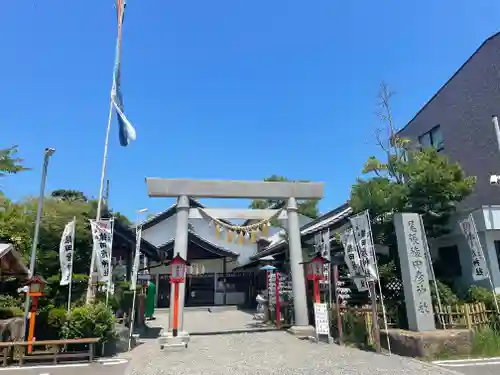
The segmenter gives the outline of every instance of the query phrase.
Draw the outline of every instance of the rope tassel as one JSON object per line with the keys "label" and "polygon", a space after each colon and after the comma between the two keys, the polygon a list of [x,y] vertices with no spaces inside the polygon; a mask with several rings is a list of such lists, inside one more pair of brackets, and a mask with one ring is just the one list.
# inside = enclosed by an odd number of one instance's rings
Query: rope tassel
{"label": "rope tassel", "polygon": [[227,232],[227,241],[229,242],[233,242],[233,232],[229,230]]}

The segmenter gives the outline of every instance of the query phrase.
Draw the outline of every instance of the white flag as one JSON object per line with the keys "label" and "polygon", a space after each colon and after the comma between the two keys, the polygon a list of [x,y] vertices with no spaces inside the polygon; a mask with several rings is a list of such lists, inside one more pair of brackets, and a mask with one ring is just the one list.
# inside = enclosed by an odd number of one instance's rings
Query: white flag
{"label": "white flag", "polygon": [[61,269],[61,276],[60,285],[63,286],[70,284],[73,267],[74,240],[75,225],[75,221],[73,220],[66,225],[63,231],[60,243],[59,252],[60,263]]}
{"label": "white flag", "polygon": [[106,283],[110,282],[111,268],[111,258],[113,235],[113,219],[104,219],[100,221],[90,220],[93,240],[93,244],[96,255],[96,261],[99,279],[100,282]]}
{"label": "white flag", "polygon": [[132,270],[132,278],[130,290],[132,290],[132,291],[136,289],[138,272],[140,260],[140,248],[142,232],[142,227],[143,226],[139,225],[136,229],[136,245],[134,262]]}
{"label": "white flag", "polygon": [[489,273],[487,264],[484,255],[481,243],[480,242],[475,224],[472,214],[470,214],[468,218],[458,223],[463,233],[466,238],[472,253],[472,269],[473,271],[472,276],[475,281],[484,280],[489,277]]}
{"label": "white flag", "polygon": [[344,258],[350,274],[357,287],[358,291],[364,291],[368,290],[365,277],[361,267],[361,264],[358,252],[356,250],[356,246],[353,228],[349,228],[341,234],[341,241],[343,245],[344,249]]}
{"label": "white flag", "polygon": [[349,218],[354,232],[354,236],[356,241],[362,268],[368,280],[377,280],[378,278],[375,265],[376,260],[374,256],[374,246],[372,241],[370,219],[369,221],[368,211],[366,211],[353,217]]}

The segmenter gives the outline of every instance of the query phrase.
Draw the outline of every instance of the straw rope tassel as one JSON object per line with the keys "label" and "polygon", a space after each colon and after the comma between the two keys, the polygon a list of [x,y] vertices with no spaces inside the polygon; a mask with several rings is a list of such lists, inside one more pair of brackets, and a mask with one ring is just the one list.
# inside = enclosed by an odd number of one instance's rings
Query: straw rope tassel
{"label": "straw rope tassel", "polygon": [[227,241],[229,242],[233,242],[233,232],[231,230],[227,230]]}
{"label": "straw rope tassel", "polygon": [[262,229],[263,235],[266,237],[268,237],[269,233],[269,223],[267,222],[263,224]]}
{"label": "straw rope tassel", "polygon": [[215,227],[216,237],[219,238],[221,237],[221,229],[218,223],[217,225],[216,223]]}
{"label": "straw rope tassel", "polygon": [[256,241],[256,231],[252,229],[250,232],[250,242],[255,243]]}
{"label": "straw rope tassel", "polygon": [[245,242],[245,235],[244,231],[241,230],[239,233],[239,243],[243,245]]}

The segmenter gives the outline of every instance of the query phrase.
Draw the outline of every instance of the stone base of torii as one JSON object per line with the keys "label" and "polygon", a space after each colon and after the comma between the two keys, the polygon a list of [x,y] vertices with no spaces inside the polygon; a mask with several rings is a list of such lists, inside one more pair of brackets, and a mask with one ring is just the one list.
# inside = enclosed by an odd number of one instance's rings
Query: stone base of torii
{"label": "stone base of torii", "polygon": [[[287,201],[287,206],[278,219],[287,219],[287,225],[294,306],[295,324],[289,331],[300,336],[314,336],[314,328],[309,323],[303,264],[299,219],[297,209],[297,200],[308,199],[322,199],[324,192],[324,184],[309,182],[279,182],[245,181],[205,180],[146,178],[149,197],[177,197],[177,207],[174,254],[179,254],[182,258],[187,259],[188,242],[189,218],[200,218],[201,214],[194,209],[190,210],[188,197],[197,198],[230,198],[253,199],[279,199]],[[247,210],[213,209],[208,211],[215,217],[219,219],[266,219],[273,215],[274,210]],[[185,340],[187,346],[189,334],[183,330],[184,296],[185,285],[181,283],[179,293],[179,319],[178,326],[181,333],[177,340],[181,346]],[[172,294],[170,300],[172,305],[174,299]],[[169,322],[172,327],[172,315]],[[169,307],[173,312],[173,306]]]}

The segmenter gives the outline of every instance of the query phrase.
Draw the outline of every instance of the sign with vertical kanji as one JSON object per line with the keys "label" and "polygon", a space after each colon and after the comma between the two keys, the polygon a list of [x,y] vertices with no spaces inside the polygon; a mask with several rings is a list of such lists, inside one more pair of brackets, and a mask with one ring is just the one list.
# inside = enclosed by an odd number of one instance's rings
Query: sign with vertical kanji
{"label": "sign with vertical kanji", "polygon": [[349,219],[353,229],[359,255],[362,271],[363,269],[364,274],[368,280],[377,280],[378,276],[376,270],[376,263],[374,247],[371,236],[371,226],[369,218],[368,211],[364,212],[350,218]]}
{"label": "sign with vertical kanji", "polygon": [[60,286],[70,285],[71,280],[73,265],[74,242],[75,222],[74,220],[66,225],[63,231],[60,243],[59,254],[61,270],[61,275]]}
{"label": "sign with vertical kanji", "polygon": [[424,237],[426,235],[419,214],[413,213],[395,213],[394,219],[401,270],[408,321],[409,329],[415,331],[428,331],[435,330],[435,324],[430,287],[425,245],[426,241]]}
{"label": "sign with vertical kanji", "polygon": [[367,291],[368,289],[365,276],[362,269],[359,255],[357,251],[353,228],[349,228],[341,234],[341,241],[343,245],[344,249],[344,259],[348,268],[351,277],[355,283],[359,291]]}
{"label": "sign with vertical kanji", "polygon": [[473,216],[470,214],[468,218],[458,223],[463,233],[467,240],[470,249],[472,254],[472,276],[475,281],[483,280],[488,279],[489,275],[488,267],[485,259],[481,243],[478,235]]}
{"label": "sign with vertical kanji", "polygon": [[107,283],[110,281],[111,273],[111,258],[113,234],[113,219],[104,219],[99,221],[91,220],[91,229],[93,240],[93,244],[96,255],[96,263],[100,282]]}

